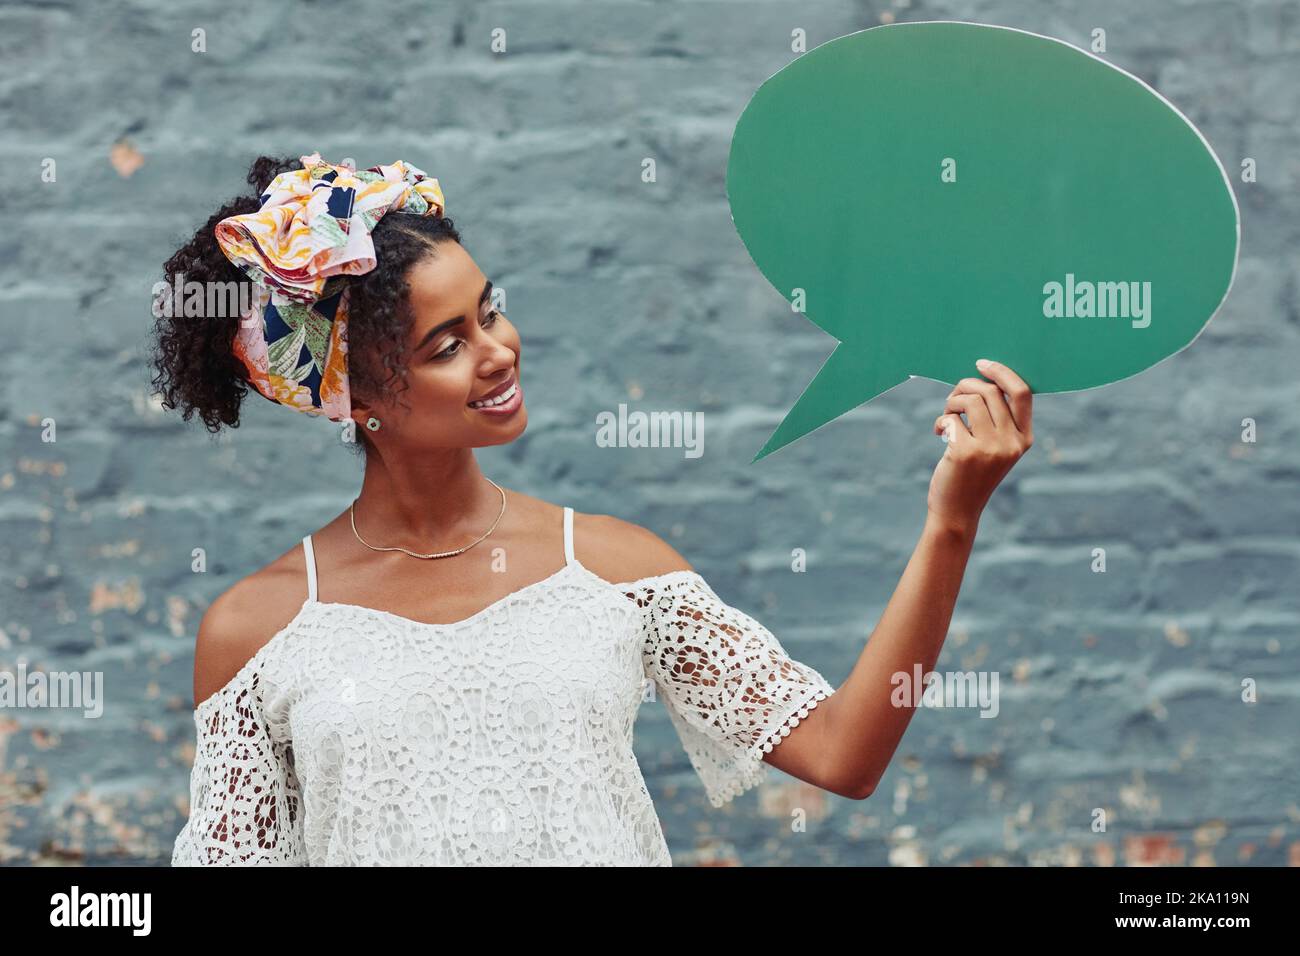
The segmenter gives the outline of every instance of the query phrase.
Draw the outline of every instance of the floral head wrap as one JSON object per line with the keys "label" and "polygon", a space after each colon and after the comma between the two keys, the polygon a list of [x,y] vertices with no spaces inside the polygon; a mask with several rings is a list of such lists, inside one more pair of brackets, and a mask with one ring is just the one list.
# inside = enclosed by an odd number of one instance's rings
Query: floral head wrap
{"label": "floral head wrap", "polygon": [[303,168],[278,174],[261,195],[259,211],[226,218],[215,227],[216,240],[227,258],[246,273],[253,284],[252,309],[242,316],[233,351],[248,370],[251,384],[265,397],[300,411],[342,422],[350,417],[351,406],[347,367],[347,276],[367,273],[377,266],[371,232],[386,213],[401,212],[422,215],[444,215],[444,198],[437,180],[402,160],[357,172],[353,166],[322,163],[319,152],[299,157]]}

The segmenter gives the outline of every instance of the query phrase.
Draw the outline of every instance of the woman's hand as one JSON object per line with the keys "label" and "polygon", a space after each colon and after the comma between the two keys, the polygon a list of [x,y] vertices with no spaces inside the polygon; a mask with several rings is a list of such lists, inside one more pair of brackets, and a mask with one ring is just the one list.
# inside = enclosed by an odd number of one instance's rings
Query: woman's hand
{"label": "woman's hand", "polygon": [[942,527],[974,535],[980,515],[996,487],[1032,444],[1032,394],[1025,382],[1008,367],[993,361],[979,370],[992,382],[973,377],[960,380],[947,398],[944,413],[935,420],[934,433],[943,435],[948,445],[934,472],[928,493],[928,517]]}

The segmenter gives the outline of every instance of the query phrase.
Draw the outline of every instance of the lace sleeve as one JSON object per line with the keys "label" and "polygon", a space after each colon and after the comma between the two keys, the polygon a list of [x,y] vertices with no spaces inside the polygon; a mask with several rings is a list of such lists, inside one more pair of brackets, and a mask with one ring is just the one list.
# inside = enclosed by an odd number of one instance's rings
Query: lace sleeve
{"label": "lace sleeve", "polygon": [[198,705],[194,712],[198,746],[190,779],[190,816],[174,842],[172,866],[306,865],[302,836],[301,797],[292,765],[292,749],[272,741],[263,715],[256,673],[240,673],[230,684]]}
{"label": "lace sleeve", "polygon": [[755,619],[722,601],[697,572],[678,571],[619,586],[643,609],[645,675],[654,681],[685,750],[714,807],[718,807],[765,779],[767,766],[763,760],[819,702],[834,693],[834,688],[813,668],[790,658],[774,635]]}

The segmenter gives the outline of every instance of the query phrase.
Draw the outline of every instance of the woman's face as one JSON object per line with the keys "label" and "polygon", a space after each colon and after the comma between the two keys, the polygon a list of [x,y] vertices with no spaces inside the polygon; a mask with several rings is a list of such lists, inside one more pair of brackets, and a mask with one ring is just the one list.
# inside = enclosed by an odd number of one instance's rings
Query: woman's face
{"label": "woman's face", "polygon": [[[413,318],[407,337],[407,388],[401,391],[398,404],[363,407],[353,413],[359,429],[371,415],[379,419],[382,427],[368,436],[381,447],[390,444],[424,449],[490,446],[510,442],[523,432],[528,421],[520,381],[520,339],[514,326],[492,306],[490,283],[460,243],[446,240],[407,272]],[[502,390],[513,396],[495,408],[477,409],[469,404],[490,395],[498,397]]]}

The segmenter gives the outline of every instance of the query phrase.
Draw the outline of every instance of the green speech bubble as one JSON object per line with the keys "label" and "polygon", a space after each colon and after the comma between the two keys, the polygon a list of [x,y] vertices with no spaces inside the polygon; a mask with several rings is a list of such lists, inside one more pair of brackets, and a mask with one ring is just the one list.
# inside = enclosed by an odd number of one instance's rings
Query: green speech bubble
{"label": "green speech bubble", "polygon": [[739,119],[731,143],[726,182],[733,221],[756,266],[779,292],[840,342],[754,460],[759,459],[914,376],[950,383],[975,374],[974,360],[989,357],[1016,370],[1035,393],[1081,390],[1132,376],[1191,344],[1225,299],[1235,271],[1240,232],[1236,201],[1223,168],[1202,135],[1176,108],[1141,80],[1070,44],[1017,30],[978,24],[939,22],[885,25],[838,38],[799,57],[761,85]]}

